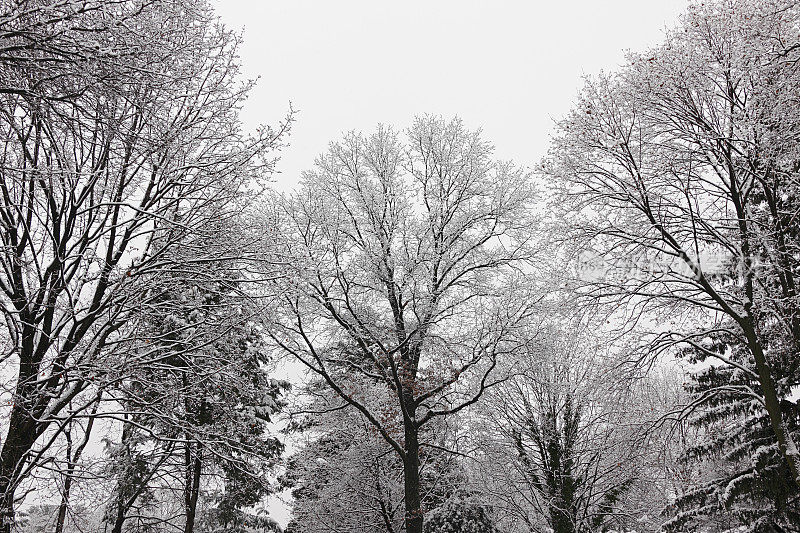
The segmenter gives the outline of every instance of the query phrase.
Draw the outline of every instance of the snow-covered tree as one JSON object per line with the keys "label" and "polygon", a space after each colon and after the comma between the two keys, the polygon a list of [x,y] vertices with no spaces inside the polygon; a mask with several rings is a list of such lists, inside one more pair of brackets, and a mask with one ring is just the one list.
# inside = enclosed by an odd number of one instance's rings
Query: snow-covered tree
{"label": "snow-covered tree", "polygon": [[454,497],[433,512],[431,518],[425,523],[424,533],[496,533],[499,531],[495,527],[489,511],[486,507],[465,498]]}
{"label": "snow-covered tree", "polygon": [[[532,305],[522,286],[514,294],[509,283],[530,252],[526,244],[530,230],[530,184],[526,172],[512,164],[492,160],[492,147],[475,132],[468,131],[460,121],[424,115],[416,119],[405,141],[387,126],[368,136],[350,133],[317,160],[316,168],[304,174],[303,188],[285,202],[281,238],[287,274],[278,283],[282,296],[271,335],[275,343],[317,375],[339,398],[359,411],[403,462],[405,525],[407,533],[421,533],[423,524],[420,455],[428,443],[422,438],[424,425],[472,406],[495,381],[494,373],[498,359],[508,352],[506,337]],[[358,381],[333,371],[344,364],[352,373],[381,384],[387,400],[374,404]]]}
{"label": "snow-covered tree", "polygon": [[[136,337],[126,329],[147,302],[147,284],[160,285],[171,266],[166,252],[176,242],[212,235],[219,220],[241,215],[243,199],[251,195],[258,180],[270,173],[279,133],[266,127],[251,137],[241,131],[237,114],[250,84],[238,81],[237,37],[217,23],[209,7],[202,0],[135,0],[71,2],[32,0],[0,3],[0,123],[3,134],[0,195],[0,299],[5,328],[2,342],[5,437],[0,448],[0,531],[10,532],[20,487],[43,462],[70,470],[69,461],[59,461],[64,428],[74,419],[89,416],[104,387],[115,386],[131,367],[141,367]],[[247,250],[233,249],[234,243],[216,241],[216,245],[198,249],[192,261],[202,263],[223,257],[247,255]]]}
{"label": "snow-covered tree", "polygon": [[[338,531],[393,533],[403,531],[403,465],[392,449],[358,410],[343,402],[320,381],[315,379],[306,389],[311,398],[297,415],[295,429],[305,436],[298,452],[289,459],[283,482],[292,492],[292,520],[287,531],[330,533]],[[436,509],[466,484],[465,474],[455,454],[450,453],[452,433],[440,423],[425,426],[422,439],[435,447],[426,447],[420,455],[420,482],[422,505],[424,509]],[[387,396],[385,389],[376,382],[362,382],[360,386],[376,399]],[[360,380],[359,376],[350,376],[354,380]]]}
{"label": "snow-covered tree", "polygon": [[[138,484],[131,481],[136,477],[124,473],[120,477],[120,487],[133,484],[136,490],[145,491],[153,478],[163,480],[170,473],[183,482],[174,490],[182,496],[184,533],[193,531],[202,489],[216,484],[222,487],[216,497],[216,516],[222,526],[232,526],[244,509],[260,501],[270,490],[268,475],[284,445],[268,432],[267,425],[283,405],[282,393],[289,385],[269,377],[267,352],[261,328],[264,324],[260,306],[247,292],[248,282],[240,276],[240,264],[231,260],[204,263],[193,267],[191,260],[172,257],[173,264],[180,266],[171,281],[154,287],[131,328],[140,340],[141,367],[131,369],[122,383],[120,401],[127,418],[123,419],[123,446],[125,433],[140,435],[152,444],[146,448],[146,454],[157,456],[143,467],[147,473]],[[138,498],[126,497],[113,502],[115,530],[121,530],[127,512]],[[180,255],[201,246],[182,241],[173,246],[170,256]],[[219,224],[217,239],[236,239],[236,233],[226,232],[224,224]]]}
{"label": "snow-covered tree", "polygon": [[[355,533],[398,532],[402,530],[403,514],[402,466],[395,454],[358,413],[348,406],[344,407],[335,402],[327,408],[332,411],[308,418],[304,424],[308,437],[301,449],[289,459],[283,482],[292,492],[292,519],[287,532],[328,533],[339,531],[351,531]],[[315,402],[317,407],[321,407],[323,402]]]}
{"label": "snow-covered tree", "polygon": [[[800,108],[796,105],[799,87],[798,3],[784,0],[720,0],[692,4],[679,27],[670,33],[663,45],[629,57],[630,64],[617,73],[588,80],[576,108],[560,125],[545,171],[560,186],[556,208],[563,206],[569,214],[569,240],[583,244],[583,259],[597,263],[574,278],[572,287],[586,297],[615,306],[628,324],[650,325],[653,336],[649,354],[673,353],[687,344],[720,364],[747,374],[756,387],[733,386],[766,413],[779,450],[796,484],[800,484],[800,461],[792,409],[786,409],[792,386],[774,349],[797,353],[800,345],[800,315],[795,281],[798,273],[797,191]],[[700,340],[720,333],[736,339],[750,354],[741,360],[730,359],[725,351],[705,350]],[[770,341],[779,330],[781,348]]]}
{"label": "snow-covered tree", "polygon": [[[714,351],[744,367],[752,365],[752,357],[741,341],[724,334],[704,339],[702,351],[686,348],[684,355],[701,368],[692,373],[686,385],[691,402],[685,407],[689,426],[695,428],[696,435],[683,451],[681,461],[693,475],[683,490],[677,493],[666,510],[670,520],[664,525],[667,531],[732,530],[754,532],[797,531],[800,526],[800,491],[793,481],[791,472],[783,459],[767,414],[760,403],[747,391],[759,389],[759,384],[753,375],[730,365],[718,365],[706,352]],[[776,378],[780,382],[796,382],[798,378],[787,363],[795,358],[793,353],[788,361],[781,356],[779,347],[767,341]],[[797,404],[785,399],[782,404],[789,430],[794,433],[800,429],[800,413]]]}
{"label": "snow-covered tree", "polygon": [[498,527],[510,531],[552,531],[560,533],[655,528],[649,521],[663,504],[663,473],[652,463],[659,451],[658,435],[648,432],[648,422],[655,422],[664,409],[643,391],[644,382],[619,365],[621,358],[596,321],[583,321],[574,317],[558,318],[556,310],[526,332],[528,338],[512,360],[515,370],[511,378],[489,394],[474,432],[477,489],[495,510]]}

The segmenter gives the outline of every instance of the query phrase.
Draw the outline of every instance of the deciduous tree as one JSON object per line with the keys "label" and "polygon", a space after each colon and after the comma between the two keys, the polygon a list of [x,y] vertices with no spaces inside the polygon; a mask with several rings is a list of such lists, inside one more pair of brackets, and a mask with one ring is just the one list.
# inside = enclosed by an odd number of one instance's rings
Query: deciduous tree
{"label": "deciduous tree", "polygon": [[[392,128],[382,127],[370,136],[350,133],[317,160],[315,169],[306,173],[301,191],[286,200],[281,227],[286,228],[282,249],[287,259],[286,277],[281,280],[282,306],[275,311],[279,321],[270,334],[277,345],[303,363],[346,403],[357,409],[401,459],[404,469],[405,526],[407,533],[422,533],[423,513],[420,489],[420,453],[428,443],[420,439],[422,428],[434,419],[457,413],[477,402],[485,390],[497,383],[494,374],[498,359],[508,352],[507,335],[529,311],[530,301],[524,289],[510,290],[514,271],[528,256],[530,184],[527,173],[513,164],[492,160],[492,147],[458,121],[425,116],[416,119],[405,142]],[[373,402],[350,373],[378,382],[386,392],[385,401]],[[337,374],[333,368],[349,366],[349,374]]]}
{"label": "deciduous tree", "polygon": [[527,339],[513,359],[515,371],[511,378],[491,392],[481,407],[481,416],[475,430],[478,489],[496,509],[498,524],[512,531],[531,531],[546,530],[562,533],[620,530],[645,527],[646,516],[655,511],[631,497],[634,493],[643,496],[649,491],[659,492],[657,502],[661,502],[661,489],[652,486],[655,469],[650,463],[658,453],[658,441],[647,432],[648,422],[657,420],[661,412],[640,389],[642,383],[620,364],[621,358],[597,321],[579,319],[580,314],[572,308],[570,317],[564,318],[555,309],[526,332]]}
{"label": "deciduous tree", "polygon": [[798,109],[798,4],[790,1],[724,0],[693,4],[678,29],[669,33],[665,43],[642,54],[630,55],[630,64],[619,72],[589,80],[576,107],[560,125],[545,172],[562,187],[557,201],[568,208],[570,223],[569,239],[586,244],[584,256],[603,265],[576,278],[574,288],[589,297],[626,309],[630,321],[662,321],[651,329],[656,335],[651,348],[656,352],[673,351],[683,344],[704,352],[701,340],[709,335],[726,334],[746,348],[752,359],[734,360],[725,352],[705,350],[710,359],[751,376],[755,388],[732,382],[726,385],[753,399],[768,415],[771,431],[796,484],[800,484],[800,454],[791,414],[783,407],[795,382],[775,372],[780,358],[768,338],[778,331],[796,369],[800,327],[796,281],[798,269],[797,236]]}
{"label": "deciduous tree", "polygon": [[[3,177],[0,187],[0,298],[6,330],[3,358],[13,376],[3,384],[8,398],[8,426],[0,453],[0,532],[12,528],[16,489],[47,456],[67,424],[96,402],[100,388],[118,383],[131,364],[142,365],[130,355],[134,340],[125,327],[147,301],[148,286],[165,281],[159,272],[170,269],[168,251],[174,243],[213,234],[218,220],[241,212],[243,199],[253,191],[252,185],[272,168],[272,154],[281,132],[265,128],[253,137],[241,133],[237,113],[250,85],[237,80],[236,37],[216,23],[208,6],[201,1],[32,2],[2,2],[0,41],[0,126],[4,138],[0,166]],[[195,264],[248,252],[220,244],[196,250]]]}

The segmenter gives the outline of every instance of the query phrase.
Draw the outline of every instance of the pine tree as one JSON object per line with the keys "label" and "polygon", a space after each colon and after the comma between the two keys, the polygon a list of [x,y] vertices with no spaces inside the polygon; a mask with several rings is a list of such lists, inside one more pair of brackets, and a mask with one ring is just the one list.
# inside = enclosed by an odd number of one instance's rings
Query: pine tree
{"label": "pine tree", "polygon": [[[286,532],[399,532],[403,530],[403,464],[369,422],[355,409],[343,403],[326,388],[325,384],[317,380],[306,386],[306,392],[312,399],[302,410],[304,415],[293,422],[293,430],[305,432],[310,441],[288,460],[287,470],[282,479],[284,486],[293,490],[293,519]],[[449,434],[444,425],[436,421],[424,429],[422,436],[438,447],[425,446],[420,451],[420,476],[423,510],[433,510],[447,504],[452,496],[466,484],[465,473],[458,463],[457,456],[447,451]],[[360,391],[361,398],[376,412],[381,412],[385,425],[399,432],[400,424],[385,405],[388,401],[386,392],[377,380],[365,378],[353,372],[349,365],[367,365],[360,353],[342,344],[337,347],[339,364],[330,372],[350,374],[351,386]]]}
{"label": "pine tree", "polygon": [[[688,418],[688,424],[697,430],[697,440],[687,447],[681,459],[689,471],[695,467],[699,472],[698,481],[677,497],[667,511],[671,518],[665,525],[667,531],[697,531],[707,527],[713,530],[735,529],[755,533],[800,531],[800,492],[780,451],[766,411],[758,399],[759,385],[751,370],[754,365],[751,354],[735,337],[721,333],[714,338],[706,336],[701,349],[686,349],[683,354],[689,361],[703,367],[691,374],[685,386],[697,408]],[[800,436],[800,406],[786,398],[792,388],[797,386],[798,377],[792,369],[793,352],[785,349],[777,331],[772,331],[771,342],[766,343],[775,375],[789,431],[796,436]],[[729,359],[733,365],[708,364],[714,360],[707,352],[714,352]]]}
{"label": "pine tree", "polygon": [[[198,504],[205,487],[221,485],[222,490],[206,490],[210,516],[222,527],[235,528],[254,518],[241,511],[256,503],[269,493],[268,474],[283,450],[283,444],[268,432],[267,425],[283,405],[282,394],[289,384],[269,377],[266,368],[268,360],[257,318],[258,309],[250,299],[235,263],[217,262],[193,267],[191,259],[176,257],[175,262],[182,271],[171,284],[154,284],[137,328],[141,342],[137,370],[121,389],[134,424],[124,424],[123,433],[145,434],[150,442],[165,455],[148,463],[150,474],[142,476],[141,491],[158,469],[175,472],[173,477],[183,482],[172,489],[183,497],[184,533],[191,533],[201,508]],[[117,523],[122,523],[126,509],[117,503]],[[194,246],[179,247],[175,254],[189,255]],[[204,483],[202,479],[213,479],[221,483]],[[127,484],[131,476],[119,476]]]}
{"label": "pine tree", "polygon": [[425,525],[424,533],[497,533],[498,531],[493,522],[489,511],[486,507],[476,503],[461,495],[457,495],[434,511]]}

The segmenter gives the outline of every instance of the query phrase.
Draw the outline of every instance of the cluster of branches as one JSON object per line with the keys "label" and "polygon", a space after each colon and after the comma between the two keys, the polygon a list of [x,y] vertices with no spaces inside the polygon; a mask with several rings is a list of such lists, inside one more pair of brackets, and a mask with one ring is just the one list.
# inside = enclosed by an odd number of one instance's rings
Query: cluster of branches
{"label": "cluster of branches", "polygon": [[[260,128],[253,136],[241,132],[238,115],[250,84],[238,79],[237,37],[221,26],[203,0],[26,1],[0,2],[0,126],[4,143],[0,156],[0,299],[5,327],[2,338],[4,440],[0,446],[0,531],[10,532],[15,523],[15,510],[30,491],[48,492],[44,471],[57,480],[61,495],[55,530],[63,531],[75,483],[118,481],[103,505],[115,532],[153,487],[178,487],[186,502],[178,516],[160,515],[160,520],[192,532],[203,473],[221,481],[225,495],[218,508],[229,517],[258,500],[265,490],[252,488],[266,466],[281,450],[280,442],[266,437],[264,424],[280,407],[279,395],[284,386],[264,375],[265,351],[261,348],[260,309],[246,275],[260,239],[248,231],[247,212],[273,167],[275,154],[291,118],[278,129]],[[108,430],[108,462],[95,468],[83,461],[98,424]]]}
{"label": "cluster of branches", "polygon": [[688,401],[672,414],[677,420],[690,417],[696,440],[686,448],[685,465],[711,461],[685,489],[675,495],[670,528],[694,531],[712,525],[715,515],[754,531],[798,531],[796,507],[800,485],[797,392],[799,384],[800,303],[797,292],[798,258],[798,147],[799,5],[791,0],[722,0],[693,4],[663,44],[644,53],[629,55],[629,64],[618,72],[589,79],[574,110],[561,122],[544,170],[558,186],[553,207],[569,221],[567,236],[583,266],[568,275],[571,288],[585,300],[617,308],[617,316],[650,331],[640,362],[649,362],[659,354],[684,354],[696,368],[687,382]]}
{"label": "cluster of branches", "polygon": [[562,299],[526,335],[528,341],[507,364],[515,367],[508,380],[487,395],[472,424],[469,439],[476,445],[468,463],[471,480],[484,502],[492,508],[500,531],[552,531],[560,533],[625,530],[657,531],[661,522],[654,510],[664,505],[664,493],[670,490],[667,467],[675,461],[661,459],[663,433],[651,427],[678,399],[679,388],[667,378],[633,376],[623,362],[627,352],[609,337],[597,317],[590,317]]}
{"label": "cluster of branches", "polygon": [[[340,401],[358,411],[402,462],[406,532],[421,533],[424,517],[420,478],[421,452],[429,444],[425,427],[475,404],[486,390],[503,379],[494,372],[499,358],[514,348],[511,334],[532,312],[532,301],[524,296],[524,284],[513,294],[519,268],[531,255],[529,240],[531,189],[528,173],[512,164],[492,160],[492,147],[476,132],[469,132],[459,120],[447,121],[437,116],[420,116],[404,136],[385,126],[368,136],[350,133],[317,160],[315,169],[306,173],[299,192],[283,200],[279,209],[283,231],[277,243],[289,266],[278,283],[282,297],[274,303],[275,322],[268,333],[280,349],[293,355],[336,394]],[[377,387],[363,388],[363,382],[375,383]]]}
{"label": "cluster of branches", "polygon": [[[267,376],[268,352],[289,354],[313,376],[308,418],[315,438],[291,460],[283,482],[295,491],[294,531],[437,531],[454,522],[475,530],[548,530],[563,533],[661,527],[652,507],[664,507],[667,530],[744,525],[754,531],[798,531],[799,470],[800,306],[796,279],[800,269],[800,105],[800,5],[791,0],[718,0],[693,5],[663,45],[636,55],[619,72],[588,79],[574,110],[560,123],[540,175],[552,202],[535,203],[532,174],[510,162],[496,161],[491,145],[457,119],[420,115],[406,132],[380,126],[372,135],[349,133],[315,161],[296,193],[276,199],[268,216],[253,211],[289,123],[242,134],[238,114],[250,84],[238,81],[237,37],[222,27],[202,0],[25,0],[0,3],[0,173],[0,301],[5,325],[0,356],[4,439],[0,445],[0,533],[22,523],[14,514],[29,493],[56,479],[55,530],[64,532],[71,510],[92,507],[75,493],[93,482],[111,496],[94,506],[116,533],[128,528],[274,529],[269,519],[246,512],[272,490],[268,482],[284,446],[266,431],[288,385]],[[695,365],[682,394],[668,380],[632,379],[666,353]],[[672,401],[680,404],[660,420],[676,420],[684,438],[656,449],[664,426],[653,420]],[[86,460],[99,426],[106,432],[104,460]],[[542,257],[540,227],[558,240],[553,256]],[[587,302],[605,318],[583,322]],[[564,292],[576,298],[579,308],[561,305]],[[652,496],[667,491],[671,505]]]}

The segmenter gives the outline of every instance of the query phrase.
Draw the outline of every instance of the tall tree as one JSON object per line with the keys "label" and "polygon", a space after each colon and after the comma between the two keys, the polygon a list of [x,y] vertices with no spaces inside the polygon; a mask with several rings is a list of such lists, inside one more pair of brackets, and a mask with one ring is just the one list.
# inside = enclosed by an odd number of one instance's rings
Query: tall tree
{"label": "tall tree", "polygon": [[[126,323],[143,306],[147,283],[159,284],[170,259],[164,253],[175,242],[215,229],[214,222],[242,209],[233,199],[247,195],[252,181],[272,168],[270,156],[280,133],[267,128],[250,138],[239,130],[238,111],[250,84],[237,82],[236,37],[216,23],[205,2],[190,0],[91,2],[30,1],[2,3],[0,41],[0,124],[3,132],[0,195],[0,297],[7,335],[6,359],[17,370],[5,389],[12,391],[8,428],[0,450],[0,531],[9,532],[13,523],[16,490],[43,459],[69,420],[93,404],[99,388],[116,382],[131,362]],[[224,245],[200,250],[193,260],[203,262],[232,253]]]}
{"label": "tall tree", "polygon": [[[205,237],[200,244],[186,238],[164,255],[171,257],[172,271],[159,273],[163,282],[151,287],[149,296],[130,328],[140,340],[138,356],[144,355],[146,364],[130,369],[119,389],[119,401],[128,418],[122,421],[124,431],[145,434],[150,443],[147,452],[161,448],[156,460],[149,461],[147,469],[168,471],[182,483],[172,488],[181,495],[183,503],[183,532],[190,533],[194,530],[201,490],[218,482],[224,486],[222,507],[232,507],[219,515],[223,518],[257,502],[270,491],[267,472],[283,449],[282,443],[267,431],[267,425],[283,405],[282,392],[289,387],[286,382],[271,379],[267,371],[269,361],[261,329],[263,325],[262,306],[251,294],[250,285],[241,273],[246,265],[232,259],[198,262],[191,260],[194,252],[214,243]],[[222,220],[217,225],[217,240],[232,241],[242,238],[239,229]],[[120,525],[125,519],[125,509],[113,501]],[[146,489],[152,476],[141,476],[141,490]],[[125,500],[128,508],[135,502],[134,498]]]}
{"label": "tall tree", "polygon": [[[531,195],[527,173],[511,164],[491,159],[492,148],[475,132],[467,131],[460,121],[426,116],[415,119],[405,144],[391,128],[381,127],[369,137],[351,133],[317,160],[316,169],[305,173],[302,190],[284,203],[286,277],[279,283],[283,296],[276,326],[269,332],[276,344],[299,360],[344,401],[359,411],[395,452],[403,464],[406,532],[421,533],[423,525],[420,486],[421,429],[434,419],[454,414],[478,401],[483,392],[494,384],[493,372],[498,360],[507,350],[505,339],[531,304],[522,290],[511,299],[507,283],[529,253],[523,234],[531,228],[526,211]],[[386,402],[367,397],[356,381],[335,373],[332,367],[344,364],[355,374],[379,382],[387,393]]]}
{"label": "tall tree", "polygon": [[656,352],[688,345],[704,350],[698,340],[721,332],[739,340],[753,358],[738,362],[715,350],[705,352],[711,359],[750,375],[758,387],[741,390],[767,412],[772,434],[796,484],[800,484],[800,454],[785,405],[791,384],[779,379],[767,337],[777,330],[792,353],[798,353],[800,335],[796,277],[798,272],[796,191],[800,110],[797,106],[800,48],[797,37],[798,4],[791,1],[720,0],[692,5],[679,28],[669,34],[665,43],[643,54],[630,55],[630,65],[617,73],[588,81],[576,109],[561,123],[546,170],[561,187],[559,203],[567,206],[572,222],[569,238],[585,243],[586,257],[601,264],[576,279],[575,289],[590,297],[614,304],[640,316],[643,311],[654,311],[658,323],[653,348]]}

